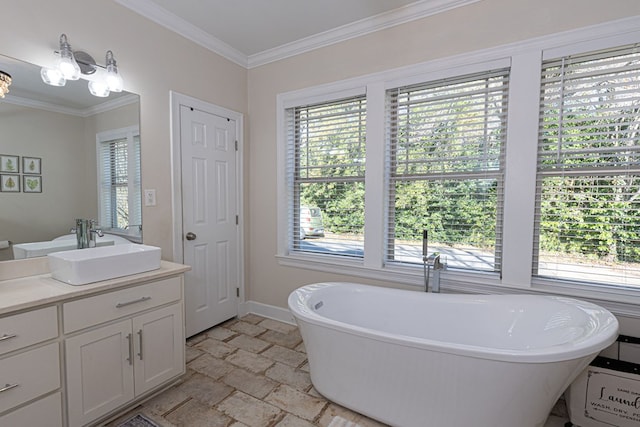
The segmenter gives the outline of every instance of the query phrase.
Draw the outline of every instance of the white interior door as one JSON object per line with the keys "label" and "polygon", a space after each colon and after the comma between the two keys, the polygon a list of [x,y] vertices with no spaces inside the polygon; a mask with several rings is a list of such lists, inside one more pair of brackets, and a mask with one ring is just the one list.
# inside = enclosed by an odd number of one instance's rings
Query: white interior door
{"label": "white interior door", "polygon": [[183,245],[184,263],[193,267],[185,276],[186,335],[191,336],[237,315],[239,280],[238,260],[239,234],[237,204],[238,206],[236,124],[234,120],[185,106],[180,106],[183,226]]}

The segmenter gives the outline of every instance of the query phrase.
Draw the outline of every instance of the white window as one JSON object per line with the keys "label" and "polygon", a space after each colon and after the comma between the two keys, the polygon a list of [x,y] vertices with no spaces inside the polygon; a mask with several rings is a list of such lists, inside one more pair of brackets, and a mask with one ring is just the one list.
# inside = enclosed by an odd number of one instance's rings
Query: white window
{"label": "white window", "polygon": [[575,281],[626,286],[640,286],[640,52],[637,45],[610,50],[600,51],[543,61],[542,72],[538,161],[537,197],[533,269],[534,276]]}
{"label": "white window", "polygon": [[97,143],[99,222],[101,228],[110,232],[118,233],[137,238],[141,237],[141,229],[142,219],[141,204],[140,139],[138,126],[99,133],[96,137]]}
{"label": "white window", "polygon": [[440,252],[450,267],[471,270],[500,271],[504,161],[509,73],[507,68],[387,90],[388,103],[390,173],[387,247],[386,262],[422,263],[422,231],[427,229],[429,240],[428,253]]}
{"label": "white window", "polygon": [[[441,252],[449,267],[441,276],[446,291],[507,293],[531,290],[620,302],[640,299],[640,151],[640,17],[541,38],[368,75],[278,95],[278,258],[279,264],[422,287],[422,231],[429,231],[429,253]],[[306,236],[305,224],[321,213],[325,237]]]}
{"label": "white window", "polygon": [[366,102],[364,95],[290,108],[286,110],[288,146],[287,162],[291,188],[289,192],[289,252],[318,253],[363,258],[364,197]]}

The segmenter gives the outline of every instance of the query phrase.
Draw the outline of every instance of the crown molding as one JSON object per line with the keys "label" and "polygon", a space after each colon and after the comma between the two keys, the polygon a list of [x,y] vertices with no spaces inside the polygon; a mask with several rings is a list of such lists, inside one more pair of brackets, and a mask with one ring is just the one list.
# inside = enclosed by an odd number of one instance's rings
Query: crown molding
{"label": "crown molding", "polygon": [[183,19],[168,11],[150,0],[113,0],[117,3],[162,26],[211,51],[233,62],[246,68],[248,67],[248,59],[246,55],[220,40]]}
{"label": "crown molding", "polygon": [[253,68],[320,48],[402,24],[477,2],[483,0],[422,0],[397,9],[357,21],[271,49],[252,55],[248,56],[248,68]]}
{"label": "crown molding", "polygon": [[52,103],[26,98],[14,96],[7,96],[2,102],[10,104],[31,108],[80,117],[85,118],[137,102],[139,100],[137,95],[132,94],[113,99],[94,106],[82,109],[66,107]]}
{"label": "crown molding", "polygon": [[117,3],[209,50],[237,64],[249,69],[330,45],[371,33],[477,2],[483,0],[422,0],[397,9],[351,23],[268,50],[248,56],[156,4],[151,0],[113,0]]}

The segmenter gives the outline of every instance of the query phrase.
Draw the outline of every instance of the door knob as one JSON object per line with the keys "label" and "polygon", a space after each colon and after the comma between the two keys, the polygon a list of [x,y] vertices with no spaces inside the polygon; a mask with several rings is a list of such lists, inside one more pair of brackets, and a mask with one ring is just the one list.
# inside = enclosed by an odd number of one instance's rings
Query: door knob
{"label": "door knob", "polygon": [[190,241],[193,240],[195,240],[197,236],[196,235],[196,234],[192,232],[188,232],[186,235],[186,239]]}

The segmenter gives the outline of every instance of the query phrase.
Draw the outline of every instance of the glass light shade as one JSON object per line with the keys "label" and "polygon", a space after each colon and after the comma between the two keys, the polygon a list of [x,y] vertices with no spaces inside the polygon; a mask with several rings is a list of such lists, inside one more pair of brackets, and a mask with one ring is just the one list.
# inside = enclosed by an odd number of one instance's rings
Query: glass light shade
{"label": "glass light shade", "polygon": [[57,64],[57,67],[63,75],[65,79],[70,80],[78,80],[80,77],[80,68],[71,52],[60,51],[60,57]]}
{"label": "glass light shade", "polygon": [[106,76],[106,80],[109,87],[110,91],[117,92],[121,92],[123,88],[123,80],[121,76],[118,71],[116,61],[111,50],[107,50],[105,59],[107,75]]}
{"label": "glass light shade", "polygon": [[65,34],[61,34],[60,39],[60,46],[59,57],[57,63],[57,67],[60,71],[66,80],[78,80],[80,77],[81,71],[79,66],[75,59],[72,49]]}
{"label": "glass light shade", "polygon": [[41,68],[41,77],[44,83],[53,86],[63,86],[66,84],[66,80],[58,68]]}
{"label": "glass light shade", "polygon": [[121,76],[117,71],[117,67],[114,71],[109,68],[112,66],[107,66],[107,71],[106,80],[110,91],[117,92],[121,92],[123,88],[123,80]]}
{"label": "glass light shade", "polygon": [[97,97],[107,97],[110,92],[108,84],[105,80],[100,78],[101,79],[97,79],[89,81],[88,86],[89,90],[91,94]]}

